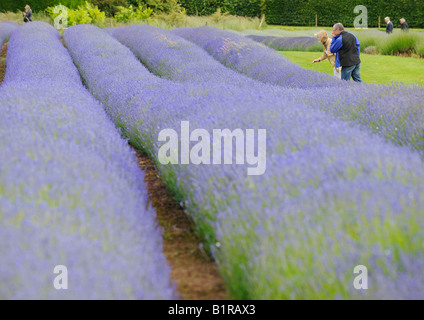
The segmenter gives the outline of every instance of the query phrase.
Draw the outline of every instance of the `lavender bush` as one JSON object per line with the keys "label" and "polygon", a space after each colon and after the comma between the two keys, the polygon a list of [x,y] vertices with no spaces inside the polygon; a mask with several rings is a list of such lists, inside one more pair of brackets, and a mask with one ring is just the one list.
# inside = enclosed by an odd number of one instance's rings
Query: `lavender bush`
{"label": "lavender bush", "polygon": [[285,51],[322,51],[322,45],[317,38],[313,37],[287,37],[265,36],[253,35],[249,35],[246,37],[258,42],[264,44],[269,47],[276,50]]}
{"label": "lavender bush", "polygon": [[[150,73],[127,48],[96,27],[79,25],[64,31],[65,42],[89,89],[103,103],[108,114],[134,144],[157,157],[159,147],[158,134],[162,129],[172,128],[179,132],[180,121],[189,120],[191,129],[202,128],[210,132],[216,128],[267,129],[267,170],[263,176],[247,176],[244,165],[162,165],[155,159],[165,182],[177,195],[207,242],[234,297],[257,299],[306,298],[424,298],[424,278],[421,271],[424,261],[422,254],[424,215],[424,170],[420,156],[408,148],[393,145],[351,123],[342,121],[325,112],[301,103],[289,88],[286,99],[281,99],[282,88],[264,95],[259,91],[235,85],[210,82],[187,81],[180,83],[158,78]],[[370,273],[370,287],[366,292],[353,289],[353,268],[360,264],[367,265]]]}
{"label": "lavender bush", "polygon": [[[300,102],[324,110],[345,120],[354,121],[381,135],[399,145],[407,145],[414,149],[424,151],[424,91],[422,86],[410,86],[401,84],[389,86],[365,85],[358,85],[354,83],[338,82],[341,86],[332,88],[328,86],[328,81],[319,81],[310,74],[309,70],[298,70],[292,63],[275,51],[242,36],[210,27],[202,27],[200,28],[184,28],[172,30],[174,33],[194,42],[227,67],[240,72],[256,80],[285,87],[292,87],[308,89],[291,91],[291,94],[298,96]],[[302,81],[303,85],[298,85],[297,80]],[[286,76],[290,73],[294,76]]]}
{"label": "lavender bush", "polygon": [[12,33],[19,25],[13,22],[5,21],[4,22],[0,22],[0,49],[5,41],[7,41]]}
{"label": "lavender bush", "polygon": [[198,82],[205,83],[210,82],[221,83],[222,85],[257,86],[262,84],[246,76],[242,75],[227,68],[211,57],[208,53],[192,43],[164,29],[146,25],[132,25],[116,29],[108,29],[107,31],[123,44],[127,46],[152,73],[162,78],[180,82]]}
{"label": "lavender bush", "polygon": [[327,87],[342,87],[342,83],[330,75],[311,70],[305,70],[280,54],[262,44],[237,34],[210,27],[201,27],[197,28],[181,28],[172,30],[173,33],[182,37],[198,45],[220,62],[226,66],[244,74],[256,80],[286,87],[310,89],[316,87],[320,88]]}
{"label": "lavender bush", "polygon": [[[175,288],[171,286],[170,269],[162,252],[161,234],[155,219],[155,211],[148,205],[143,173],[138,168],[134,152],[120,136],[100,105],[85,89],[70,56],[60,41],[60,34],[52,27],[40,21],[21,26],[13,35],[9,43],[6,78],[0,89],[0,270],[0,299],[170,299],[175,297]],[[52,284],[57,275],[52,272],[56,265],[65,265],[68,269],[68,290],[56,290]]]}

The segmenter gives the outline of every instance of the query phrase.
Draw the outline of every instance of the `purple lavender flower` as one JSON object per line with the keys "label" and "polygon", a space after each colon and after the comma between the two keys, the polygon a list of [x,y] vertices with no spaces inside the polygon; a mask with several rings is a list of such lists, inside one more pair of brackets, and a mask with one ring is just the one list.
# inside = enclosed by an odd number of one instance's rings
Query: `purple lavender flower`
{"label": "purple lavender flower", "polygon": [[311,70],[306,70],[297,65],[274,50],[269,48],[262,44],[243,36],[233,33],[210,27],[201,27],[199,28],[181,28],[172,30],[173,33],[182,37],[198,45],[209,53],[213,57],[226,66],[252,78],[263,82],[287,87],[308,89],[316,87],[340,87],[344,84],[333,77],[327,74]]}
{"label": "purple lavender flower", "polygon": [[[0,89],[0,248],[1,255],[0,272],[0,299],[170,299],[175,297],[175,288],[171,284],[170,269],[163,254],[161,232],[155,220],[155,210],[148,204],[143,172],[138,168],[134,152],[120,136],[100,105],[83,86],[77,70],[67,51],[61,43],[59,33],[49,25],[39,21],[19,27],[9,41],[6,78]],[[53,272],[56,265],[65,265],[68,270],[68,290],[56,290],[52,284],[56,276]]]}
{"label": "purple lavender flower", "polygon": [[354,121],[374,132],[399,145],[407,145],[414,149],[424,151],[424,109],[421,104],[424,99],[424,91],[422,86],[405,85],[401,84],[389,86],[378,85],[359,85],[342,81],[334,82],[309,70],[302,69],[275,51],[245,37],[229,32],[210,27],[201,27],[199,28],[182,28],[173,30],[172,32],[198,45],[224,65],[259,81],[285,87],[301,88],[306,90],[296,90],[289,93],[297,96],[300,102],[328,112],[339,117],[344,120]]}
{"label": "purple lavender flower", "polygon": [[[420,156],[409,148],[396,146],[350,122],[343,121],[325,111],[309,106],[309,91],[264,85],[248,87],[211,80],[203,82],[200,75],[186,76],[183,64],[181,73],[170,68],[173,56],[162,55],[162,65],[169,69],[165,80],[155,76],[125,47],[106,33],[93,26],[79,25],[64,31],[64,40],[88,88],[103,104],[107,113],[134,145],[147,151],[156,161],[164,181],[175,193],[195,222],[216,260],[233,296],[237,298],[266,299],[297,298],[350,298],[421,297],[424,290],[424,277],[419,269],[424,263],[422,253],[424,218],[424,170]],[[210,132],[217,128],[267,129],[267,170],[263,176],[246,176],[246,165],[161,165],[157,158],[159,146],[158,135],[161,130],[171,128],[180,133],[181,120],[188,120],[191,128],[202,128]],[[370,269],[370,288],[364,295],[352,290],[353,268],[361,263]],[[152,52],[149,68],[155,72],[158,67]],[[136,41],[137,37],[129,35],[125,41]],[[157,42],[150,42],[151,47],[161,47]],[[386,292],[382,284],[395,290]],[[131,44],[134,50],[145,47]],[[175,59],[180,62],[181,56],[177,54]],[[191,56],[185,61],[190,65]],[[216,75],[209,70],[210,77]]]}
{"label": "purple lavender flower", "polygon": [[236,84],[240,86],[249,86],[260,85],[258,82],[227,68],[211,57],[208,53],[192,43],[174,34],[170,31],[155,27],[146,25],[131,25],[129,26],[120,28],[109,31],[118,41],[127,46],[150,71],[159,77],[180,82],[199,82],[204,83],[211,82],[220,83],[224,85],[232,84]]}
{"label": "purple lavender flower", "polygon": [[19,25],[13,22],[7,21],[3,21],[5,22],[0,22],[0,48],[1,48],[4,42],[9,39],[9,38],[12,33]]}
{"label": "purple lavender flower", "polygon": [[313,37],[285,37],[267,36],[251,35],[245,36],[257,42],[264,44],[269,47],[276,50],[299,51],[312,51],[316,50],[321,51],[322,47],[321,43],[319,42],[317,38]]}

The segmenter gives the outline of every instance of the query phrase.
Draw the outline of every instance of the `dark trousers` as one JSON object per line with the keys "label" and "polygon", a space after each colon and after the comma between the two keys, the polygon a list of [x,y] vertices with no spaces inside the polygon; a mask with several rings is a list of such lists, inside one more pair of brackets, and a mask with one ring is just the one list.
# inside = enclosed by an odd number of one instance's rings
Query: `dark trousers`
{"label": "dark trousers", "polygon": [[351,77],[355,82],[362,82],[360,75],[360,62],[359,64],[347,67],[343,66],[341,72],[341,79],[343,80],[350,81]]}

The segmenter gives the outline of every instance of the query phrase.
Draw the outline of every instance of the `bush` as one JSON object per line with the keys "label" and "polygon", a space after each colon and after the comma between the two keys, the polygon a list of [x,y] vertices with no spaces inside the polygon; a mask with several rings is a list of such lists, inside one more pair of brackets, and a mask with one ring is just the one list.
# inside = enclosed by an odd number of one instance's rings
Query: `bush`
{"label": "bush", "polygon": [[364,50],[363,48],[363,52],[366,54],[370,54],[374,55],[378,54],[377,47],[375,46],[367,46],[367,48],[366,46]]}
{"label": "bush", "polygon": [[172,13],[181,11],[181,7],[178,0],[127,0],[127,1],[129,5],[133,5],[134,7],[145,6],[152,8],[155,13]]}
{"label": "bush", "polygon": [[225,0],[180,0],[181,6],[185,8],[188,15],[210,15],[214,13],[219,9],[217,8],[222,8],[224,5]]}
{"label": "bush", "polygon": [[[104,23],[105,19],[105,12],[102,12],[98,7],[93,5],[86,1],[84,5],[80,5],[77,9],[68,9],[67,14],[67,22],[68,26],[73,26],[79,24],[93,24],[100,25]],[[58,17],[60,13],[54,13],[54,7],[49,7],[45,10],[53,20]]]}
{"label": "bush", "polygon": [[98,7],[100,10],[105,12],[107,16],[112,17],[119,11],[118,7],[121,6],[127,6],[127,0],[92,0],[92,4]]}
{"label": "bush", "polygon": [[225,0],[224,2],[223,11],[230,13],[232,15],[252,17],[260,17],[263,11],[264,6],[265,2],[264,0]]}
{"label": "bush", "polygon": [[149,18],[153,12],[153,9],[145,7],[141,5],[139,5],[139,7],[135,9],[131,4],[128,8],[120,6],[118,7],[119,11],[115,16],[117,22],[133,22],[143,20],[145,20]]}
{"label": "bush", "polygon": [[185,9],[181,7],[178,8],[180,9],[167,13],[163,12],[161,13],[157,13],[154,15],[157,20],[165,23],[167,26],[173,28],[178,27],[185,26],[187,22],[187,15]]}
{"label": "bush", "polygon": [[359,33],[355,33],[360,43],[361,48],[361,52],[364,52],[365,48],[372,47],[377,47],[377,43],[379,38],[383,36],[382,34],[371,34],[367,32],[357,32]]}
{"label": "bush", "polygon": [[73,26],[79,24],[88,24],[92,23],[93,19],[92,19],[87,11],[82,8],[74,10],[68,10],[68,26]]}
{"label": "bush", "polygon": [[33,12],[40,12],[44,11],[47,7],[53,7],[59,4],[61,4],[69,8],[74,9],[78,8],[80,6],[85,4],[85,0],[1,0],[1,4],[0,11],[4,12],[11,11],[15,12],[19,10],[19,11],[23,11],[26,5],[29,4]]}
{"label": "bush", "polygon": [[230,14],[226,12],[222,12],[220,8],[218,8],[216,12],[209,16],[212,21],[213,22],[217,24],[222,22],[226,20],[226,19],[229,15]]}
{"label": "bush", "polygon": [[263,11],[265,0],[180,0],[181,5],[187,10],[187,14],[192,15],[210,15],[214,13],[219,9],[232,15],[240,16],[255,17],[260,17]]}
{"label": "bush", "polygon": [[424,41],[421,42],[417,44],[417,48],[416,50],[418,55],[422,58],[424,58]]}
{"label": "bush", "polygon": [[410,55],[416,52],[416,42],[417,40],[415,36],[411,34],[395,34],[393,35],[389,35],[385,41],[380,45],[380,53],[384,55],[394,55],[405,54]]}
{"label": "bush", "polygon": [[267,0],[265,11],[268,24],[290,25],[303,26],[315,26],[315,15],[318,14],[318,24],[321,26],[331,26],[337,22],[341,22],[347,27],[353,27],[354,19],[359,15],[353,12],[356,5],[364,5],[368,10],[368,27],[378,27],[378,17],[381,16],[381,25],[385,27],[384,20],[384,16],[390,16],[395,28],[400,28],[399,18],[404,17],[411,27],[424,27],[424,10],[420,10],[424,5],[424,0],[407,0],[397,1],[393,0],[387,1],[363,0],[341,0],[337,1],[331,0],[299,0],[295,2],[291,0]]}

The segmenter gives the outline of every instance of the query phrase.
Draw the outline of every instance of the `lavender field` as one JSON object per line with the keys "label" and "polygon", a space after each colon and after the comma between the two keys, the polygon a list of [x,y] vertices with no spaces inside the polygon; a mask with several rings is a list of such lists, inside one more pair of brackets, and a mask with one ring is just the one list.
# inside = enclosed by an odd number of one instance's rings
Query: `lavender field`
{"label": "lavender field", "polygon": [[[0,88],[0,299],[44,298],[49,299],[179,299],[170,275],[171,269],[163,253],[162,233],[156,222],[156,211],[148,204],[146,185],[129,144],[148,154],[155,163],[162,179],[193,222],[206,250],[216,262],[231,297],[238,299],[424,299],[424,164],[424,89],[419,86],[394,85],[382,86],[342,82],[326,74],[302,69],[263,44],[243,36],[209,27],[166,30],[142,24],[103,30],[91,25],[78,25],[63,31],[64,47],[57,31],[46,23],[36,22],[22,26],[0,23],[0,44],[9,37],[6,76]],[[164,143],[158,138],[163,130],[174,129],[178,134],[178,145],[184,145],[181,121],[188,121],[191,128],[212,132],[216,129],[266,130],[266,166],[260,175],[248,175],[248,164],[237,164],[238,150],[231,144],[233,162],[220,164],[161,162],[160,151]],[[58,291],[52,287],[51,276],[54,265],[68,265],[73,274],[70,290]],[[354,268],[360,264],[368,269],[368,290],[358,290],[354,285]],[[258,144],[246,144],[246,149],[260,153]],[[224,154],[228,146],[222,143],[219,147]],[[25,277],[35,271],[32,282]]]}
{"label": "lavender field", "polygon": [[[52,27],[41,22],[16,28],[9,43],[6,78],[0,89],[0,150],[0,239],[0,299],[170,299],[176,296],[170,281],[170,270],[162,251],[162,238],[155,220],[155,213],[147,203],[147,192],[133,152],[104,113],[102,105],[91,96],[83,86],[79,75],[67,51],[60,42],[60,34]],[[54,265],[66,265],[72,273],[70,290],[57,291],[51,284]]]}
{"label": "lavender field", "polygon": [[6,22],[1,22],[0,27],[0,45],[1,45],[7,40],[8,40],[11,34],[18,26],[19,25],[13,22],[4,21]]}
{"label": "lavender field", "polygon": [[316,37],[308,37],[304,36],[298,37],[285,37],[267,36],[251,35],[246,36],[255,41],[262,43],[271,48],[282,51],[284,50],[297,51],[321,51],[322,46]]}

